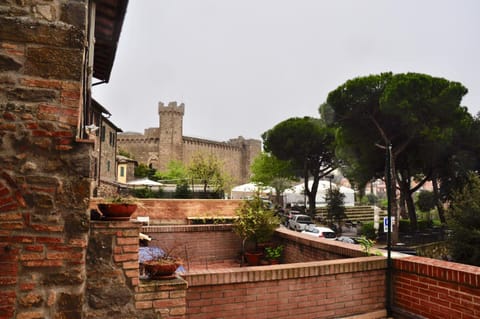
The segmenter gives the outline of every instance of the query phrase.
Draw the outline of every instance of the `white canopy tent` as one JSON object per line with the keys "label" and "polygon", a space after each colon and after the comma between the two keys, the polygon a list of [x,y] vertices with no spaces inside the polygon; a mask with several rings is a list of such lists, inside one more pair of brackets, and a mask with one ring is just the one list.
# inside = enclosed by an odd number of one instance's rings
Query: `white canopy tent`
{"label": "white canopy tent", "polygon": [[[328,181],[320,181],[319,184],[316,197],[316,207],[327,206],[326,197],[330,188],[330,187],[339,189],[341,193],[345,195],[344,204],[346,207],[350,207],[354,206],[355,199],[354,194],[354,190],[350,188],[342,186],[338,186],[335,184]],[[300,204],[304,205],[306,201],[304,193],[304,183],[296,185],[290,189],[286,190],[283,195],[284,204],[293,203]],[[312,185],[314,181],[309,181],[309,189]]]}
{"label": "white canopy tent", "polygon": [[245,199],[250,198],[257,194],[258,194],[262,197],[267,197],[271,194],[275,194],[275,190],[271,187],[265,186],[261,186],[254,183],[246,183],[248,184],[239,185],[232,188],[231,193],[231,198],[234,199]]}
{"label": "white canopy tent", "polygon": [[138,188],[147,187],[151,188],[155,187],[158,188],[164,185],[164,184],[151,180],[147,178],[141,178],[143,179],[138,179],[130,181],[126,184],[134,188]]}

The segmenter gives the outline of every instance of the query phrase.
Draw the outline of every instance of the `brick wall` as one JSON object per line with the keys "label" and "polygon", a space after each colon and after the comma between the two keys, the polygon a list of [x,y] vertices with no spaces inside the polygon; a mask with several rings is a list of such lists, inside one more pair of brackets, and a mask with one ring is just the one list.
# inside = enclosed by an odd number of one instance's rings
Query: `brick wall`
{"label": "brick wall", "polygon": [[91,221],[91,232],[88,247],[87,268],[86,303],[85,309],[86,319],[101,318],[107,318],[115,314],[123,318],[136,318],[147,319],[160,317],[164,318],[184,318],[186,310],[186,303],[185,299],[187,286],[186,282],[180,278],[163,281],[139,281],[139,267],[138,256],[139,244],[138,235],[142,224],[129,222]]}
{"label": "brick wall", "polygon": [[[132,218],[139,216],[150,216],[150,224],[188,224],[187,217],[193,217],[220,216],[236,216],[235,211],[242,201],[240,200],[226,200],[204,199],[138,199],[138,207]],[[90,208],[96,208],[96,204],[103,200],[99,198],[93,199],[90,203]]]}
{"label": "brick wall", "polygon": [[394,260],[394,305],[397,312],[407,318],[412,317],[412,313],[423,318],[440,319],[467,319],[480,318],[480,268],[466,265],[420,257],[408,257]]}
{"label": "brick wall", "polygon": [[150,235],[152,238],[151,246],[158,246],[164,249],[174,248],[174,254],[184,260],[184,267],[188,270],[189,266],[194,266],[201,265],[206,267],[212,263],[220,263],[230,261],[237,259],[241,250],[241,240],[232,230],[231,225],[197,225],[195,226],[164,226],[158,227],[154,226],[148,227],[143,227],[142,231]]}
{"label": "brick wall", "polygon": [[253,267],[204,272],[194,272],[183,276],[189,286],[187,293],[187,319],[213,318],[276,318],[335,318],[358,315],[356,318],[385,318],[385,271],[386,263],[384,257],[362,257],[340,260]]}
{"label": "brick wall", "polygon": [[53,1],[12,1],[2,2],[0,17],[0,242],[0,318],[81,318],[84,298],[83,288],[85,284],[85,251],[88,230],[87,201],[89,194],[89,153],[92,145],[76,142],[77,128],[83,102],[83,65],[85,54],[87,1]]}

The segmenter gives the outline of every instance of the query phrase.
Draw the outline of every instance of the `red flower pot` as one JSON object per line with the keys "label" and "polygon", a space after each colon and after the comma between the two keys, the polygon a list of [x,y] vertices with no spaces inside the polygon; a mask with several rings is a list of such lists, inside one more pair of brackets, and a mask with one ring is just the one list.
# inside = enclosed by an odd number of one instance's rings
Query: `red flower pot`
{"label": "red flower pot", "polygon": [[129,220],[131,216],[137,208],[137,204],[114,203],[101,203],[97,205],[105,220]]}

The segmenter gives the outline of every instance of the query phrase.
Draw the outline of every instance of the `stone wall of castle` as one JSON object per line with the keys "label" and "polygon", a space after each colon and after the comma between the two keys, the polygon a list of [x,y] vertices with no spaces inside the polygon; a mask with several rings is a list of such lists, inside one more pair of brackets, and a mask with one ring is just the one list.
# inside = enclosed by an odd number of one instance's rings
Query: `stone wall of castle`
{"label": "stone wall of castle", "polygon": [[144,134],[136,133],[123,133],[118,135],[118,144],[119,148],[128,152],[140,163],[144,163],[160,170],[164,170],[169,162],[173,160],[177,160],[183,162],[186,166],[197,153],[214,154],[218,159],[224,163],[224,171],[231,176],[235,183],[244,183],[248,181],[250,177],[250,166],[253,160],[261,151],[261,141],[253,139],[245,139],[241,137],[224,142],[215,141],[183,136],[183,126],[184,104],[177,105],[177,102],[171,102],[166,106],[160,102],[159,105],[159,128],[149,128],[144,131]]}

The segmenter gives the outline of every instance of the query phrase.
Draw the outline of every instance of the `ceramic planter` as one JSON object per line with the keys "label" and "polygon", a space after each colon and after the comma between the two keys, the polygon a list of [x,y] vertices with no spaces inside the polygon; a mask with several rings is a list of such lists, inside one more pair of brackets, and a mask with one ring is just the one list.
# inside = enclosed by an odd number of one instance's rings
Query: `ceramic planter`
{"label": "ceramic planter", "polygon": [[97,205],[105,220],[129,220],[131,215],[134,213],[137,208],[137,204],[115,203],[101,203]]}

